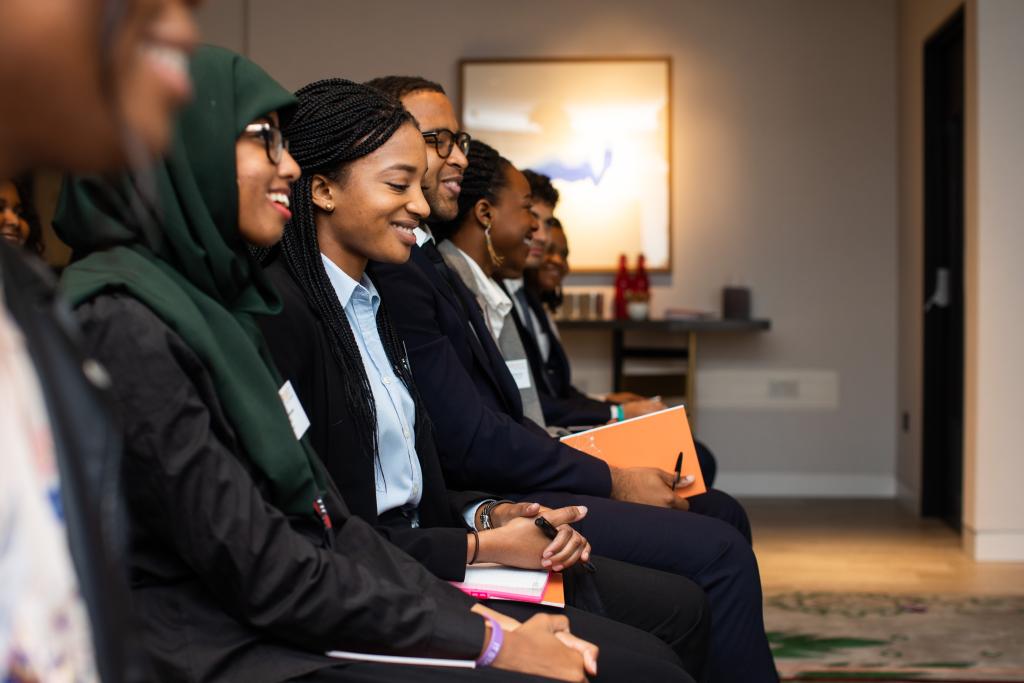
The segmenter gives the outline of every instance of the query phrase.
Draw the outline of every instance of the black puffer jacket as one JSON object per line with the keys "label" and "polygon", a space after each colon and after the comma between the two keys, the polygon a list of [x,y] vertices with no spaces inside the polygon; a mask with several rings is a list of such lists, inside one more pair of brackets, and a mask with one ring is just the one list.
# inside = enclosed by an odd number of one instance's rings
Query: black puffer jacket
{"label": "black puffer jacket", "polygon": [[125,435],[124,481],[131,521],[131,580],[135,608],[142,622],[145,644],[162,681],[282,681],[336,664],[322,653],[335,649],[469,659],[476,658],[484,638],[484,620],[468,611],[475,601],[431,575],[423,566],[381,538],[368,524],[350,514],[334,487],[324,499],[334,523],[326,535],[317,523],[288,518],[264,498],[261,483],[245,465],[233,430],[222,412],[208,371],[183,340],[139,301],[124,295],[104,294],[78,307],[77,312],[90,351],[108,367]]}

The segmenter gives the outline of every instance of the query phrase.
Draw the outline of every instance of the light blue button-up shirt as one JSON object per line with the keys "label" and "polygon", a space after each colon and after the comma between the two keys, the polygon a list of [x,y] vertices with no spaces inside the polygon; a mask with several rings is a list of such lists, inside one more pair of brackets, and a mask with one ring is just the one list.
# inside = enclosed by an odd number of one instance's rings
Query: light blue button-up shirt
{"label": "light blue button-up shirt", "polygon": [[415,445],[415,406],[407,387],[395,373],[387,357],[377,328],[376,317],[381,301],[375,286],[365,274],[358,283],[325,256],[321,255],[328,276],[351,327],[373,395],[377,422],[378,452],[375,470],[377,510],[379,514],[399,507],[412,511],[419,505],[422,495],[422,473]]}

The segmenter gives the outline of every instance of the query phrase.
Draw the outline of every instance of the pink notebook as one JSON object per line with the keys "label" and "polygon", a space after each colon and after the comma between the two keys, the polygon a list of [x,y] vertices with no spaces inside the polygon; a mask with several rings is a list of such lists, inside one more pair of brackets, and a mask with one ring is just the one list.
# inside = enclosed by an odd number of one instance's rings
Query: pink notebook
{"label": "pink notebook", "polygon": [[497,599],[533,603],[545,602],[545,593],[551,579],[551,573],[545,570],[528,570],[487,563],[467,567],[465,579],[461,582],[451,582],[456,587],[479,600]]}

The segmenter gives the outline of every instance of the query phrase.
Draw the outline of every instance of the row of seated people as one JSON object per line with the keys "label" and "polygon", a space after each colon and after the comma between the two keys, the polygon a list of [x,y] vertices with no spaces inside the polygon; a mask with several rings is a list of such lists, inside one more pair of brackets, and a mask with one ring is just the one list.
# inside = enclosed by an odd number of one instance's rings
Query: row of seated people
{"label": "row of seated people", "polygon": [[[763,627],[760,586],[746,516],[737,502],[717,490],[688,500],[674,493],[668,473],[640,468],[614,469],[551,438],[538,397],[525,401],[502,355],[502,331],[529,327],[495,318],[479,285],[496,286],[495,275],[520,276],[538,220],[527,177],[491,148],[463,134],[441,86],[419,78],[385,78],[363,85],[332,78],[289,93],[247,59],[218,48],[199,48],[190,62],[195,99],[181,112],[170,149],[154,167],[116,175],[68,177],[54,226],[74,254],[60,284],[79,324],[88,387],[62,386],[71,429],[54,435],[61,450],[94,447],[109,454],[105,462],[63,462],[87,484],[63,481],[63,495],[77,503],[110,494],[85,537],[109,544],[105,517],[121,489],[126,502],[131,610],[145,655],[120,668],[102,654],[129,649],[130,638],[110,642],[119,604],[88,604],[103,679],[211,680],[561,680],[777,681]],[[564,572],[567,606],[562,612],[511,601],[480,603],[447,583],[464,577],[467,564],[484,561]],[[333,649],[478,661],[477,670],[340,662],[323,655]],[[56,325],[26,324],[37,313],[15,311],[29,341],[44,346],[66,337]],[[6,248],[0,248],[5,286],[36,280]],[[117,584],[116,547],[102,577],[78,567],[82,585]],[[542,514],[559,532],[549,541],[532,522]],[[75,354],[57,348],[48,362],[57,365]],[[67,443],[91,431],[100,445]],[[49,412],[62,410],[42,382]],[[19,349],[17,337],[0,337],[6,348]]]}
{"label": "row of seated people", "polygon": [[[450,268],[456,272],[475,297],[506,364],[526,362],[529,375],[514,373],[526,417],[560,436],[576,429],[645,415],[666,408],[659,398],[647,398],[631,392],[617,392],[598,397],[588,395],[573,386],[570,358],[562,344],[553,315],[562,304],[562,284],[569,271],[567,237],[561,222],[553,215],[560,195],[548,176],[527,169],[522,173],[529,185],[533,220],[477,222],[467,218],[472,195],[465,195],[466,215],[434,230],[435,237],[445,236],[438,248]],[[507,169],[511,164],[483,142],[473,141],[469,147],[478,168],[487,168],[496,163]],[[717,461],[705,444],[695,441],[697,455],[706,485],[712,486],[717,472]]]}

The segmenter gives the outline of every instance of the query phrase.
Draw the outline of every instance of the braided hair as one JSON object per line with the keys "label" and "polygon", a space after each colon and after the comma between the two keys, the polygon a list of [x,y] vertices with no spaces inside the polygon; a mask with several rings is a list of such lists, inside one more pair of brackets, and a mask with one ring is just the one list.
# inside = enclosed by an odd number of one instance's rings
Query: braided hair
{"label": "braided hair", "polygon": [[514,168],[510,161],[502,156],[493,148],[481,141],[472,139],[467,154],[468,163],[463,175],[463,179],[458,200],[458,213],[452,220],[432,225],[431,230],[436,240],[441,241],[457,233],[468,215],[472,213],[478,201],[485,199],[493,203],[497,201],[498,193],[508,185],[508,170]]}
{"label": "braided hair", "polygon": [[[350,413],[355,419],[354,429],[366,453],[376,456],[378,452],[376,414],[372,391],[353,332],[324,267],[316,229],[316,207],[312,200],[312,178],[316,173],[342,184],[351,163],[370,154],[387,142],[401,126],[416,122],[397,100],[367,86],[336,78],[314,82],[297,91],[298,106],[283,132],[289,141],[291,153],[302,169],[302,176],[292,187],[292,219],[286,226],[277,255],[303,291],[314,312],[327,329],[332,354],[343,370],[344,381],[343,396]],[[382,305],[376,323],[386,354],[396,374],[417,399],[404,347]]]}

